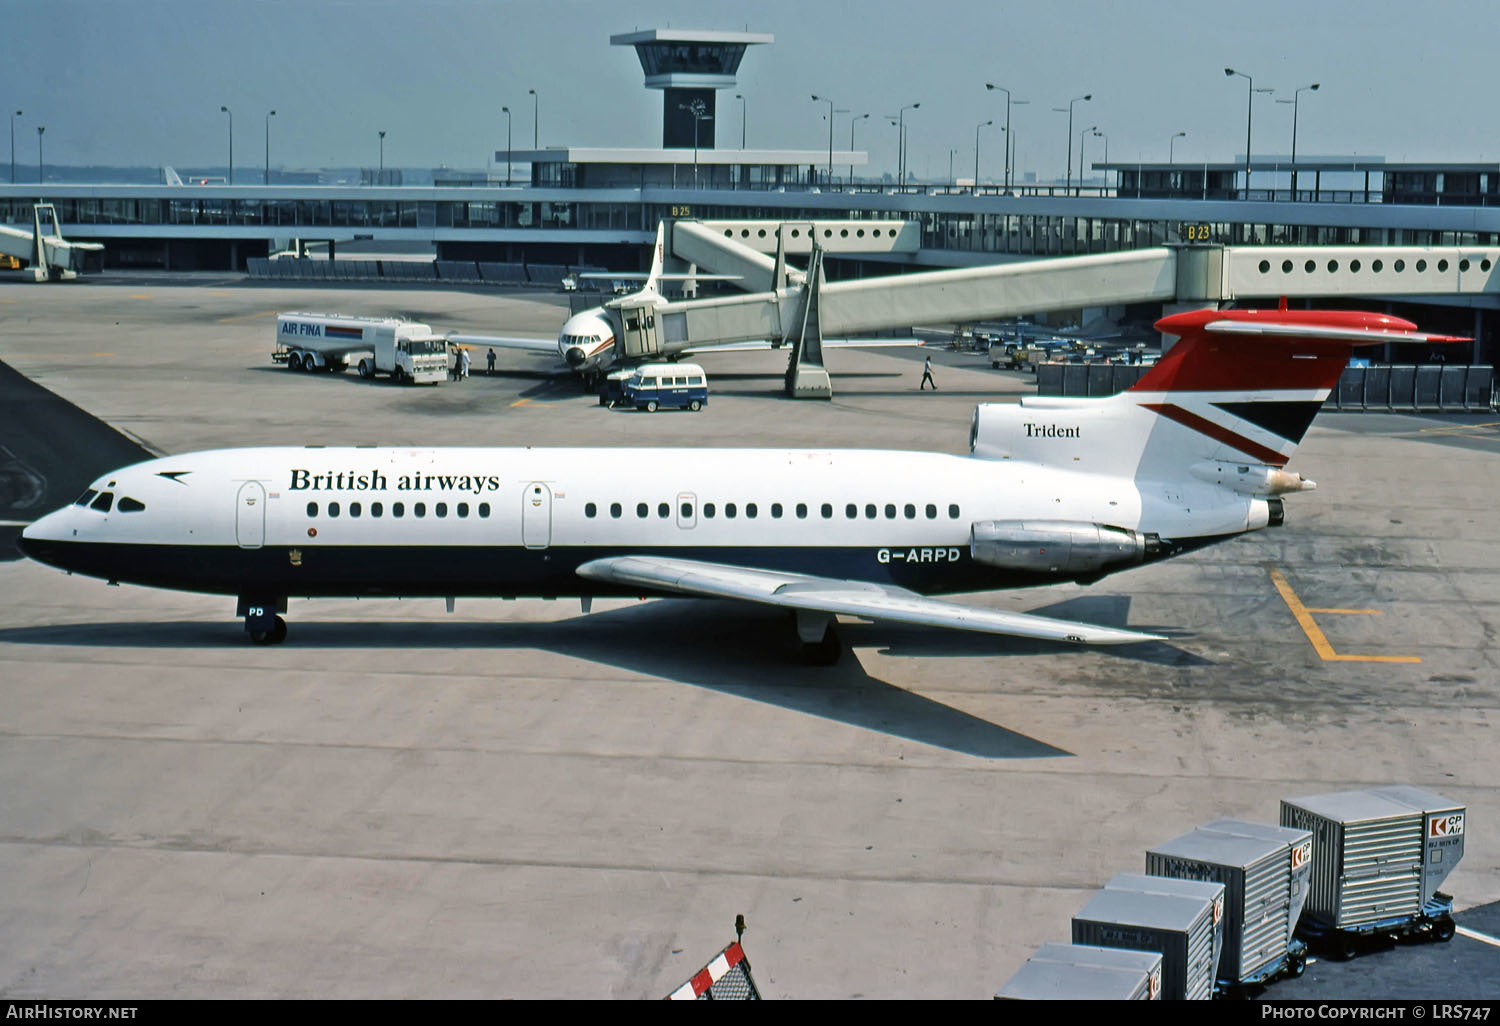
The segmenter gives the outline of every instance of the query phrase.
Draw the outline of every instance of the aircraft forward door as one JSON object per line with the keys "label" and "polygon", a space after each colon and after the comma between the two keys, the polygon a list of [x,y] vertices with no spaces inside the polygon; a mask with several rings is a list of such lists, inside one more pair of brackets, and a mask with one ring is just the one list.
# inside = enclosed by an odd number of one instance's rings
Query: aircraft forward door
{"label": "aircraft forward door", "polygon": [[697,513],[697,501],[694,493],[678,493],[677,498],[677,523],[680,528],[691,529],[695,526]]}
{"label": "aircraft forward door", "polygon": [[256,549],[264,546],[266,510],[266,493],[264,487],[258,482],[251,481],[243,484],[238,491],[236,513],[236,535],[238,546],[247,549]]}
{"label": "aircraft forward door", "polygon": [[534,482],[525,486],[523,494],[522,523],[523,544],[528,549],[544,549],[550,546],[551,536],[551,506],[552,496],[549,486],[540,482]]}

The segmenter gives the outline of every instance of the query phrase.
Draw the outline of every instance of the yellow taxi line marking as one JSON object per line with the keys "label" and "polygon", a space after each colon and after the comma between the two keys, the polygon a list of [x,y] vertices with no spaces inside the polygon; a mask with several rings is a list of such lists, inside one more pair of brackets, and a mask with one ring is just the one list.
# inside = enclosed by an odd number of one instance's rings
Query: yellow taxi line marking
{"label": "yellow taxi line marking", "polygon": [[132,294],[127,298],[134,299],[150,299],[155,298],[149,294]]}
{"label": "yellow taxi line marking", "polygon": [[510,404],[511,408],[517,407],[531,403],[532,400],[528,398],[523,398]]}
{"label": "yellow taxi line marking", "polygon": [[[1304,605],[1293,590],[1280,570],[1274,567],[1268,567],[1271,580],[1321,659],[1325,661],[1349,661],[1403,663],[1421,663],[1420,657],[1410,656],[1381,656],[1342,654],[1336,652],[1311,615],[1313,611]],[[1332,610],[1317,610],[1321,612],[1332,612]]]}
{"label": "yellow taxi line marking", "polygon": [[1352,615],[1382,615],[1380,610],[1370,609],[1356,609],[1322,608],[1305,607],[1308,613]]}
{"label": "yellow taxi line marking", "polygon": [[1500,421],[1473,424],[1420,429],[1417,433],[1447,433],[1467,431],[1483,428],[1500,427]]}
{"label": "yellow taxi line marking", "polygon": [[279,312],[274,310],[255,313],[226,317],[217,319],[216,323],[227,323],[249,319],[254,319],[274,315]]}
{"label": "yellow taxi line marking", "polygon": [[1462,926],[1456,926],[1456,932],[1464,936],[1496,947],[1500,947],[1500,939]]}

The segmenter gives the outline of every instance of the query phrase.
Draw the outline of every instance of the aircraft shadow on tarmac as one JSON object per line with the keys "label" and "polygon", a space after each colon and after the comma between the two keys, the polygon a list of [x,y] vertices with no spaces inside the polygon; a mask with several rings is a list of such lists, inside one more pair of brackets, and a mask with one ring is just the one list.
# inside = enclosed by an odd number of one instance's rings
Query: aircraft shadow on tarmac
{"label": "aircraft shadow on tarmac", "polygon": [[[471,650],[538,649],[740,697],[981,758],[1013,759],[1067,756],[1071,753],[869,675],[853,651],[832,667],[812,667],[800,663],[785,614],[731,602],[664,599],[554,622],[292,621],[289,645],[312,650],[369,648]],[[119,648],[226,648],[247,644],[234,623],[180,622],[124,622],[0,629],[0,643]],[[846,643],[858,647],[888,643],[888,651],[901,656],[984,655],[992,658],[1077,652],[1076,646],[880,624],[844,624],[840,629]],[[1184,653],[1159,643],[1108,650],[1108,655],[1181,666]]]}

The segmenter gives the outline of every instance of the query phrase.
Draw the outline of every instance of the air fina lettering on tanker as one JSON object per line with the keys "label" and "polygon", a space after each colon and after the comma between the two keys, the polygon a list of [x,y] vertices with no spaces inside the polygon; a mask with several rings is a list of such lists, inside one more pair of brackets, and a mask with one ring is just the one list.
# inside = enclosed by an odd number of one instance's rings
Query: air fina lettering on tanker
{"label": "air fina lettering on tanker", "polygon": [[290,471],[289,491],[388,491],[392,490],[400,492],[441,490],[467,492],[476,495],[500,490],[501,478],[496,475],[405,474],[396,476],[393,490],[389,478],[378,469],[361,474],[352,470],[345,472],[316,473],[305,469],[295,468]]}
{"label": "air fina lettering on tanker", "polygon": [[1033,422],[1025,422],[1024,426],[1027,438],[1081,438],[1081,429],[1077,426],[1062,426],[1055,424],[1040,424]]}

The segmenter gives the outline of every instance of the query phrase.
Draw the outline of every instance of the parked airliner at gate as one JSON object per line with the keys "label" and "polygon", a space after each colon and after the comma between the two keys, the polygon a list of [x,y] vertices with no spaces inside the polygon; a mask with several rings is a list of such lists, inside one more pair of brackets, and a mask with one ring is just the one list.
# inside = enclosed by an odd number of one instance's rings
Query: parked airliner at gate
{"label": "parked airliner at gate", "polygon": [[75,503],[28,526],[20,543],[27,555],[60,568],[119,582],[235,596],[253,641],[281,642],[288,596],[582,597],[680,595],[742,599],[792,610],[809,656],[829,662],[840,652],[834,618],[842,615],[1088,644],[1156,641],[1157,635],[946,602],[929,596],[1071,580],[1085,582],[1283,521],[1283,495],[1314,486],[1284,467],[1357,345],[1448,340],[1390,316],[1353,312],[1202,310],[1165,317],[1157,327],[1182,339],[1130,392],[1098,399],[1031,399],[976,408],[969,455],[861,450],[453,448],[265,448],[188,453],[139,463],[100,477]]}

